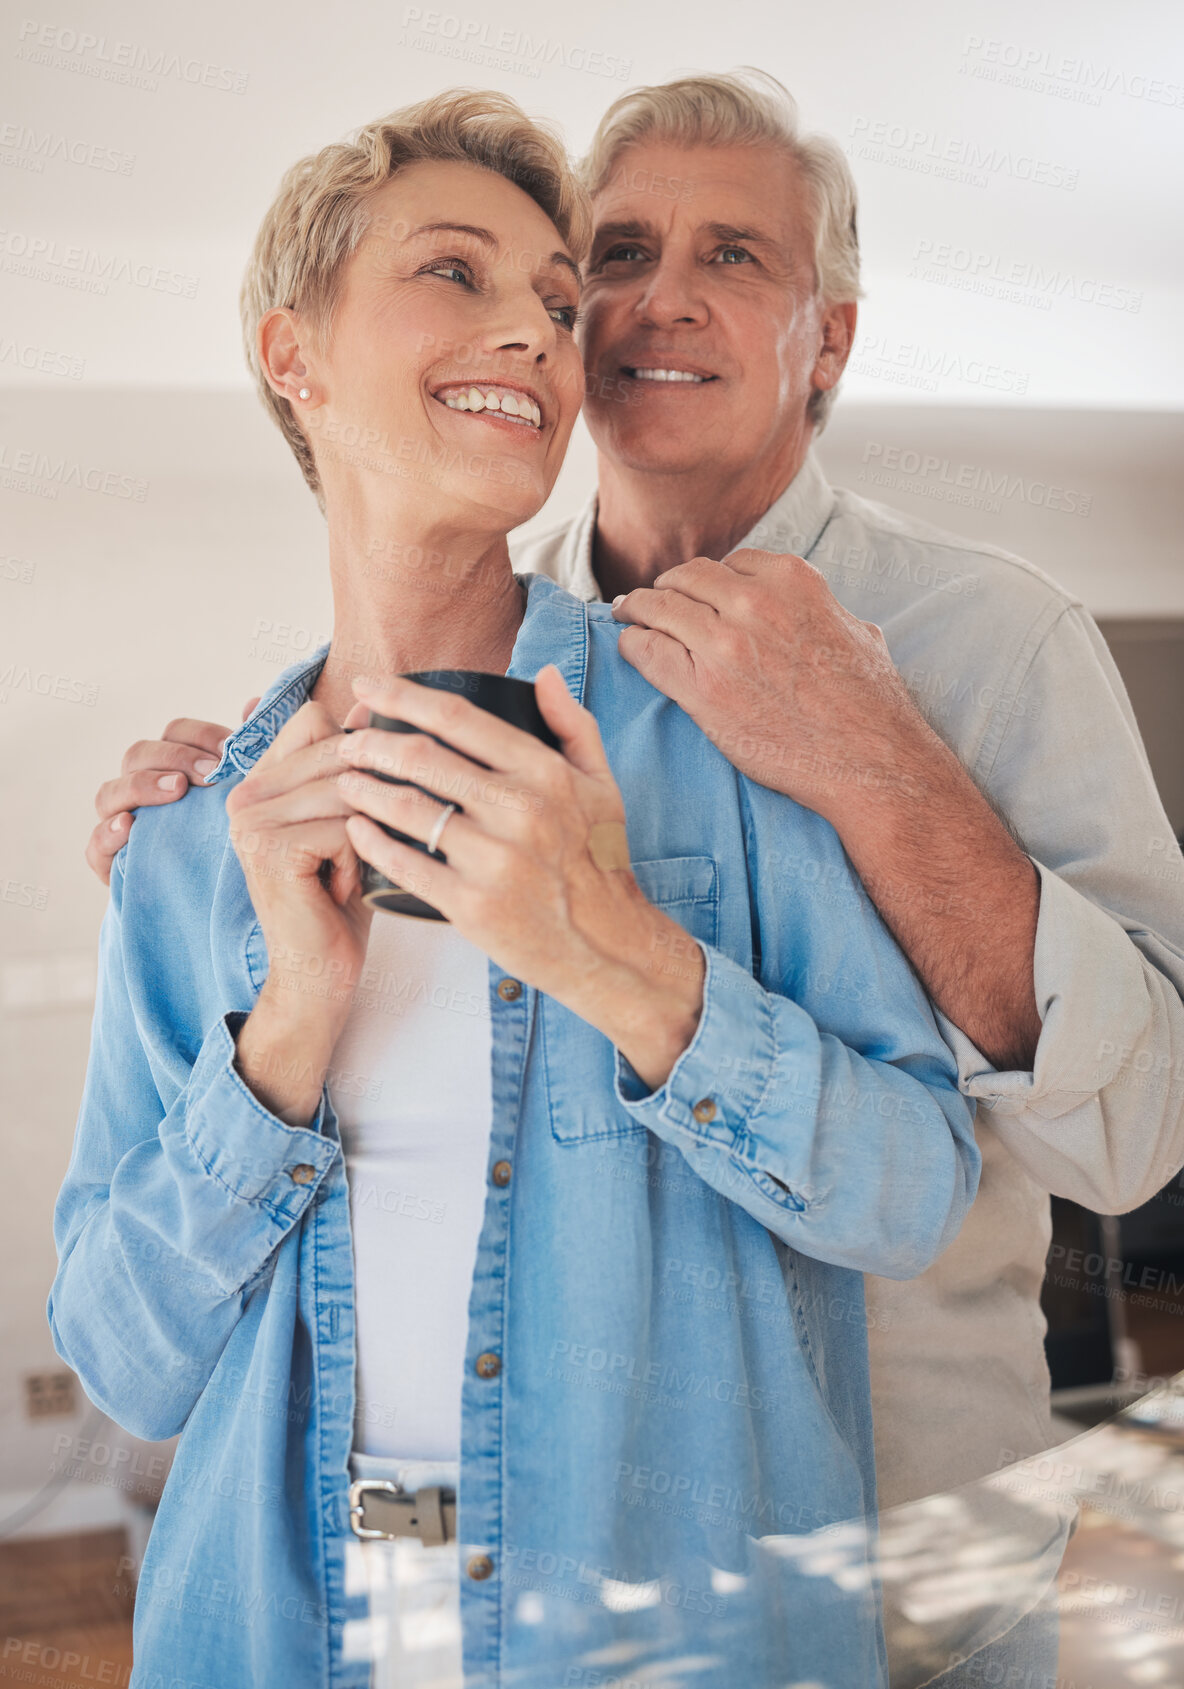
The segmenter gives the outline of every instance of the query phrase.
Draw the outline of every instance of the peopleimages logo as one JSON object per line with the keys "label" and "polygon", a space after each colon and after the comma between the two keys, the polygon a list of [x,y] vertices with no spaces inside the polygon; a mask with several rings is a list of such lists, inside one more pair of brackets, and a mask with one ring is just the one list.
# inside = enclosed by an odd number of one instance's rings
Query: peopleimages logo
{"label": "peopleimages logo", "polygon": [[[401,21],[406,32],[402,43],[453,57],[487,63],[492,54],[514,61],[504,67],[535,78],[544,70],[557,67],[615,80],[629,81],[632,71],[632,61],[585,45],[566,43],[545,35],[537,36],[516,28],[491,24],[487,20],[413,6],[405,7]],[[421,42],[411,39],[412,34],[422,37]]]}
{"label": "peopleimages logo", "polygon": [[[1004,499],[1012,499],[1045,509],[1088,517],[1092,504],[1092,495],[1006,470],[996,470],[905,447],[867,441],[857,480],[950,502],[975,504],[998,513]],[[958,584],[949,583],[949,591],[975,591],[977,582],[967,584],[959,578]]]}
{"label": "peopleimages logo", "polygon": [[0,228],[0,253],[5,271],[105,295],[110,282],[125,282],[130,285],[191,299],[196,297],[200,278],[161,266],[136,261],[125,255],[102,253],[83,245],[62,243],[47,237],[27,234],[23,231]]}
{"label": "peopleimages logo", "polygon": [[70,487],[143,503],[148,495],[149,483],[142,478],[83,464],[65,457],[57,458],[33,449],[14,449],[0,439],[0,486],[20,490],[45,491],[46,496],[56,497],[61,487]]}
{"label": "peopleimages logo", "polygon": [[1058,267],[1049,267],[1033,261],[1010,260],[985,251],[924,238],[917,243],[911,277],[934,281],[1025,303],[1025,296],[1045,308],[1053,301],[1066,299],[1134,314],[1141,312],[1143,293],[1087,276],[1079,276]]}
{"label": "peopleimages logo", "polygon": [[85,360],[75,355],[30,345],[0,336],[0,365],[6,364],[34,373],[54,375],[76,380],[82,379],[85,371]]}
{"label": "peopleimages logo", "polygon": [[1184,86],[1180,82],[1129,71],[1123,67],[1099,64],[1089,59],[1051,52],[1047,49],[973,34],[967,36],[958,73],[1096,106],[1101,104],[1103,95],[1113,93],[1162,105],[1184,107]]}
{"label": "peopleimages logo", "polygon": [[556,1338],[552,1344],[548,1372],[564,1381],[580,1381],[580,1374],[602,1375],[607,1379],[653,1386],[686,1397],[707,1396],[713,1400],[761,1410],[774,1401],[762,1387],[698,1372],[691,1367],[684,1371],[673,1364],[655,1361],[639,1364],[638,1357]]}
{"label": "peopleimages logo", "polygon": [[241,94],[246,90],[249,73],[163,49],[154,48],[56,24],[24,19],[18,28],[18,59],[155,92],[161,78]]}
{"label": "peopleimages logo", "polygon": [[947,350],[869,333],[857,335],[849,367],[852,373],[932,392],[940,392],[940,382],[946,381],[1019,395],[1026,393],[1030,378],[1029,373],[966,354],[959,350]]}
{"label": "peopleimages logo", "polygon": [[988,186],[993,178],[1001,177],[1066,191],[1076,191],[1079,171],[1059,161],[1013,150],[1009,147],[941,134],[903,121],[871,119],[857,115],[851,124],[851,148],[859,159],[887,163],[974,186]]}
{"label": "peopleimages logo", "polygon": [[47,160],[55,160],[108,173],[131,174],[136,163],[136,156],[104,145],[50,131],[40,132],[22,124],[11,122],[0,124],[0,158],[4,164],[14,164],[42,173]]}

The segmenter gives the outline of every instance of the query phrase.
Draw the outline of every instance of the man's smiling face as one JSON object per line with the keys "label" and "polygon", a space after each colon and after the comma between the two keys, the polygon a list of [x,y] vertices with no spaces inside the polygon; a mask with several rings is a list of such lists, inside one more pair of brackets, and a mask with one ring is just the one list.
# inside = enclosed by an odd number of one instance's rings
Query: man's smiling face
{"label": "man's smiling face", "polygon": [[813,211],[807,186],[791,158],[769,147],[682,145],[644,140],[622,150],[595,201],[596,229],[581,307],[580,336],[588,382],[584,414],[598,449],[628,468],[661,474],[710,469],[713,479],[730,466],[746,470],[766,459],[773,467],[792,441],[804,441],[806,406],[816,385],[834,385],[823,345],[825,312],[815,293]]}

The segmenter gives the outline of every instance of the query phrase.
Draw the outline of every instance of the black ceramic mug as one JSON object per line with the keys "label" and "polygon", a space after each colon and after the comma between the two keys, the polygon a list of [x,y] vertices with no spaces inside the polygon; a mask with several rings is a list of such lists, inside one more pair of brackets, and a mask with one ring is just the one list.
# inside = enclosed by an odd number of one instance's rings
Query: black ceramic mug
{"label": "black ceramic mug", "polygon": [[[401,677],[432,688],[459,693],[484,710],[529,733],[554,749],[560,749],[560,742],[546,724],[537,705],[533,683],[498,674],[456,669],[442,669],[412,673]],[[448,919],[423,899],[399,886],[366,861],[361,862],[363,899],[375,909],[432,920]],[[368,726],[395,733],[414,733],[424,731],[409,723],[371,711]],[[427,844],[380,822],[388,836],[427,855]],[[371,769],[375,777],[397,786],[415,784]],[[438,850],[435,856],[446,863],[446,852]],[[427,735],[442,745],[447,743],[437,735]]]}

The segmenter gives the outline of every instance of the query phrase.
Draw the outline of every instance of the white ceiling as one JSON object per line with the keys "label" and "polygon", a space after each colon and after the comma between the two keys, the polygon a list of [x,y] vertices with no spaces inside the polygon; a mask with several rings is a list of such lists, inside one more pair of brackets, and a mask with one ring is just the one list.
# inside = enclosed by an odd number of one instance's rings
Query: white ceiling
{"label": "white ceiling", "polygon": [[[861,190],[867,293],[848,395],[890,401],[1168,408],[1181,404],[1181,216],[1184,193],[1184,8],[1169,0],[1124,5],[923,0],[836,0],[807,9],[754,0],[644,8],[629,0],[559,8],[542,0],[502,0],[495,15],[477,0],[456,0],[452,12],[402,3],[253,5],[214,0],[199,9],[156,0],[76,0],[46,13],[12,9],[0,35],[0,287],[0,383],[51,390],[73,386],[225,387],[243,385],[235,303],[239,275],[257,223],[281,172],[292,160],[384,111],[452,83],[505,88],[533,112],[560,119],[574,148],[585,145],[600,111],[628,85],[751,62],[775,72],[798,96],[805,120],[848,145]],[[72,288],[66,249],[82,247],[105,259],[197,279],[193,298],[114,280],[101,295]],[[1035,290],[1018,301],[959,286],[968,261],[997,276],[1017,267]],[[127,173],[50,155],[34,170],[36,143],[118,155]],[[936,174],[940,158],[964,159],[972,148],[987,160],[967,183]],[[914,273],[919,250],[954,249],[938,280]],[[36,275],[18,273],[31,241],[51,243]],[[997,79],[1023,60],[1036,85],[1017,88]],[[1137,311],[1075,298],[1101,287]],[[882,158],[861,153],[880,125],[889,145]],[[155,87],[129,84],[128,60],[150,79]],[[46,355],[48,371],[20,367],[31,355]]]}

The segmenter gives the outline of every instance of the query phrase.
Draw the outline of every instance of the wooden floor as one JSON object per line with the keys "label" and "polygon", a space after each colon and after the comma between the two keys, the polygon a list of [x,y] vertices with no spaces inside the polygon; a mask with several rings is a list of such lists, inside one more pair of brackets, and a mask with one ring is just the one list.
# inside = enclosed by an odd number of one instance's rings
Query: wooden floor
{"label": "wooden floor", "polygon": [[132,1590],[125,1568],[129,1539],[122,1529],[67,1536],[35,1538],[0,1545],[0,1684],[30,1684],[52,1689],[93,1689],[99,1684],[126,1689],[132,1664]]}
{"label": "wooden floor", "polygon": [[1164,1552],[1164,1544],[1086,1507],[1067,1551],[1060,1579],[1061,1643],[1056,1689],[1184,1689],[1184,1578],[1177,1555]]}
{"label": "wooden floor", "polygon": [[[37,1685],[44,1689],[94,1689],[97,1683],[127,1689],[132,1661],[131,1598],[119,1563],[127,1548],[124,1532],[103,1532],[80,1537],[42,1539],[0,1547],[0,1685]],[[1184,1577],[1161,1546],[1087,1509],[1068,1549],[1062,1575],[1062,1645],[1057,1689],[1184,1689]],[[1138,1598],[1100,1604],[1089,1597],[1092,1586],[1108,1594],[1108,1584],[1139,1590]]]}

